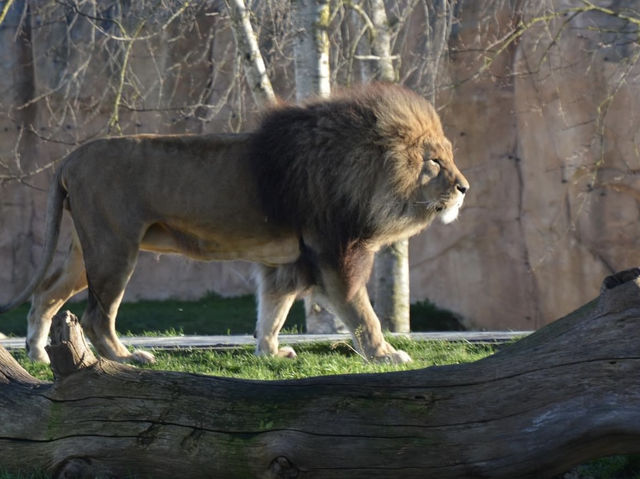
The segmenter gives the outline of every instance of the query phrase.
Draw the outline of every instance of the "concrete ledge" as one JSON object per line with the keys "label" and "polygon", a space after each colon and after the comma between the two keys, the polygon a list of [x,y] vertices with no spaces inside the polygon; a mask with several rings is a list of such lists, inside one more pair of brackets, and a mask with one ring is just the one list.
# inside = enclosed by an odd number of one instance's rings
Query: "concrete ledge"
{"label": "concrete ledge", "polygon": [[[121,337],[122,342],[126,345],[138,348],[157,349],[178,349],[185,348],[208,349],[227,349],[256,344],[252,335],[215,335],[211,336],[199,335],[186,335],[184,336],[158,337],[137,336]],[[483,344],[501,344],[531,334],[533,331],[478,331],[448,332],[416,332],[407,334],[391,333],[392,336],[405,336],[417,341],[458,341]],[[283,334],[279,336],[280,344],[295,344],[315,342],[333,342],[351,340],[350,334]],[[9,350],[23,349],[25,345],[25,337],[10,338],[0,339],[0,345]]]}

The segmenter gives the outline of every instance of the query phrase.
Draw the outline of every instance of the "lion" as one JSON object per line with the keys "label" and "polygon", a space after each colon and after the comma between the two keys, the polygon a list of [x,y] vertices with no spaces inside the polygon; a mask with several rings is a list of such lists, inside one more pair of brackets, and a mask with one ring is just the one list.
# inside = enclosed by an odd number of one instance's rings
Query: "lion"
{"label": "lion", "polygon": [[[48,362],[45,346],[53,316],[71,296],[88,288],[88,302],[81,319],[82,328],[100,355],[115,361],[153,362],[153,354],[139,350],[129,351],[119,340],[115,330],[117,311],[140,250],[181,254],[197,260],[245,260],[257,264],[257,298],[256,355],[294,356],[292,348],[278,348],[278,334],[295,299],[312,289],[342,319],[352,333],[356,348],[368,359],[403,363],[411,359],[404,351],[396,350],[386,340],[365,288],[376,252],[383,246],[418,233],[439,217],[445,224],[455,220],[470,185],[454,163],[451,144],[445,136],[438,115],[428,101],[404,87],[376,84],[356,90],[346,90],[328,99],[319,99],[300,105],[279,105],[265,113],[256,131],[237,134],[185,135],[140,135],[98,139],[82,145],[64,159],[54,175],[48,195],[43,256],[29,284],[12,302],[0,307],[3,313],[32,298],[28,319],[27,349],[32,360]],[[70,248],[61,266],[49,273],[59,235],[63,210],[69,211],[73,224]]]}

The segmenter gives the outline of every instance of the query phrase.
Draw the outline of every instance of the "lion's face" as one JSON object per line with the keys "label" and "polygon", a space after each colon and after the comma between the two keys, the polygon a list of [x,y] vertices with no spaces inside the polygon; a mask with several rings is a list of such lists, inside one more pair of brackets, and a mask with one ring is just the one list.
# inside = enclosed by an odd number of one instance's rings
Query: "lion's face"
{"label": "lion's face", "polygon": [[427,142],[423,149],[421,169],[419,175],[419,185],[415,202],[419,205],[423,205],[430,214],[435,213],[443,223],[450,223],[457,218],[459,210],[463,203],[465,195],[470,185],[454,163],[451,144],[444,136]]}

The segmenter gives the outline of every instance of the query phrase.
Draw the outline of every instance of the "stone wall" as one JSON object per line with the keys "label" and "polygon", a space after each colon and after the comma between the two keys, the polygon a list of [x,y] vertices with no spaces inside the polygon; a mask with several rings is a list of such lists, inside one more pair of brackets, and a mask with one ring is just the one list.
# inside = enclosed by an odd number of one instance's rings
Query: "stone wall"
{"label": "stone wall", "polygon": [[[541,1],[521,17],[514,17],[509,4],[495,11],[492,22],[480,22],[484,2],[465,2],[457,35],[452,40],[453,57],[450,66],[451,84],[457,84],[447,100],[441,95],[445,129],[454,142],[457,160],[472,185],[460,221],[451,227],[436,226],[412,241],[411,260],[415,300],[423,293],[442,306],[458,312],[474,327],[507,329],[536,328],[572,310],[597,295],[602,276],[638,263],[640,249],[638,243],[639,157],[637,119],[640,98],[638,86],[638,44],[627,34],[601,33],[636,31],[623,21],[600,13],[561,14],[548,24],[542,22],[531,27],[487,69],[487,74],[465,82],[485,65],[473,50],[507,35],[520,18],[531,19],[540,16],[548,5]],[[556,13],[576,6],[575,2],[552,2]]]}
{"label": "stone wall", "polygon": [[[638,111],[640,100],[637,39],[622,32],[635,30],[622,20],[599,12],[561,14],[576,2],[522,2],[502,0],[482,2],[459,1],[458,18],[449,42],[449,58],[439,77],[437,101],[447,134],[453,142],[458,165],[470,180],[471,189],[459,220],[451,226],[435,225],[410,242],[412,301],[428,299],[459,314],[470,328],[536,329],[596,296],[603,275],[638,264],[638,201],[640,197]],[[63,157],[78,141],[119,131],[104,129],[113,115],[114,81],[128,43],[103,40],[101,34],[80,21],[73,27],[61,20],[51,24],[44,21],[46,2],[33,2],[28,16],[18,1],[0,28],[0,175],[33,172]],[[178,26],[171,24],[151,39],[134,43],[125,96],[144,95],[144,109],[120,108],[120,127],[127,132],[215,131],[248,128],[252,106],[235,98],[232,38],[219,9],[196,17],[188,35],[177,34]],[[42,245],[44,191],[50,174],[50,170],[0,184],[0,301],[5,301],[25,284],[38,259]],[[252,283],[246,263],[196,263],[177,257],[142,255],[125,299],[177,297],[196,298],[211,290],[228,295],[251,292]],[[422,92],[422,84],[411,71],[411,57],[426,48],[420,15],[416,14],[399,50],[403,58],[401,76],[406,84]],[[291,77],[284,68],[273,72],[279,94],[291,95]],[[516,40],[501,48],[522,20],[530,25]],[[535,20],[551,10],[559,14],[547,23]],[[192,54],[194,41],[205,45],[199,55]],[[93,47],[85,39],[97,34]],[[61,81],[76,73],[76,82]],[[175,112],[167,107],[181,105]]]}

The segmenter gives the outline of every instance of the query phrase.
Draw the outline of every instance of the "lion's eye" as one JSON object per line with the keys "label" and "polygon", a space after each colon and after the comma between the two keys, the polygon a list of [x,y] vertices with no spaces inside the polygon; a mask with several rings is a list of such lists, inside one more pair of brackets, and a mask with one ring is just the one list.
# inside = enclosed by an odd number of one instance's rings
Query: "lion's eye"
{"label": "lion's eye", "polygon": [[430,162],[438,166],[439,168],[441,165],[441,160],[438,158],[433,158],[429,159]]}

